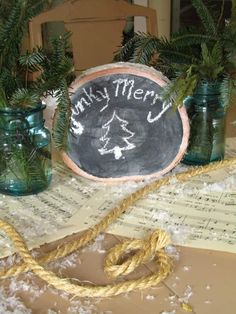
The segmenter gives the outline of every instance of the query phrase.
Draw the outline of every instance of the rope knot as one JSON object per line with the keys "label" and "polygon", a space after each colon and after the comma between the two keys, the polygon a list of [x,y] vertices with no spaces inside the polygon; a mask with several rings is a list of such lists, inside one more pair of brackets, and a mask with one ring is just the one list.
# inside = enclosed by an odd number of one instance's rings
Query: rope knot
{"label": "rope knot", "polygon": [[159,266],[163,263],[163,259],[167,259],[166,255],[163,251],[163,248],[171,243],[169,235],[165,231],[161,230],[156,230],[145,240],[136,239],[132,240],[128,240],[122,243],[117,245],[111,249],[106,257],[105,262],[104,269],[107,274],[110,278],[115,278],[122,275],[126,275],[130,273],[139,266],[144,263],[151,260],[155,257],[158,261]]}

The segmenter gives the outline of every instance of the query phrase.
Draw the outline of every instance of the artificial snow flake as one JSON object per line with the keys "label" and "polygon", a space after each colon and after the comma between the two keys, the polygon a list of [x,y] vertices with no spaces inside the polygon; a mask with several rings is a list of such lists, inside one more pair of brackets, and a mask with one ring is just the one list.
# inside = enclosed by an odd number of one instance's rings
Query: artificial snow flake
{"label": "artificial snow flake", "polygon": [[9,295],[6,295],[5,291],[1,288],[0,289],[0,313],[3,314],[30,314],[33,312],[25,306],[20,299],[13,294]]}

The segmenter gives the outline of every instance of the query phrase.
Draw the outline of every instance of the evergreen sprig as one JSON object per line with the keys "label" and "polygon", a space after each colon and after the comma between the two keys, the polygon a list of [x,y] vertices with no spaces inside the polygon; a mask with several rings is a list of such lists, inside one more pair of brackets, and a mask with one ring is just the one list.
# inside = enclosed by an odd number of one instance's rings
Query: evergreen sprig
{"label": "evergreen sprig", "polygon": [[[212,82],[216,81],[219,76],[223,76],[224,67],[222,65],[222,56],[220,47],[217,43],[213,46],[212,50],[208,50],[207,46],[204,42],[201,46],[201,51],[200,58],[190,65],[182,64],[176,64],[171,66],[175,67],[176,77],[171,81],[170,86],[163,91],[163,97],[165,101],[171,101],[177,106],[181,106],[184,102],[185,98],[193,94],[199,82],[205,81],[206,82]],[[228,97],[223,96],[225,101],[228,101]]]}
{"label": "evergreen sprig", "polygon": [[[180,31],[172,34],[171,39],[171,47],[173,47],[185,49],[185,47],[197,46],[198,45],[205,42],[206,43],[210,41],[214,41],[216,39],[213,39],[210,35],[202,33],[199,33],[199,28],[188,27],[188,28],[181,29]],[[169,43],[169,41],[166,42]]]}
{"label": "evergreen sprig", "polygon": [[171,39],[159,38],[146,34],[136,34],[127,44],[120,48],[115,57],[120,61],[127,61],[151,65],[164,74],[171,80],[169,84],[165,89],[163,96],[166,101],[174,101],[176,107],[182,105],[185,98],[192,95],[198,84],[205,82],[214,82],[218,81],[222,82],[221,97],[226,107],[228,106],[231,100],[232,93],[236,90],[236,0],[232,0],[231,16],[229,21],[223,21],[223,15],[225,2],[223,0],[219,10],[215,10],[212,6],[211,1],[197,0],[190,0],[202,24],[197,28],[192,27],[183,29],[171,35]]}
{"label": "evergreen sprig", "polygon": [[[68,87],[74,77],[73,72],[74,69],[72,59],[68,52],[70,39],[70,34],[68,33],[62,35],[58,38],[53,39],[50,52],[41,47],[36,47],[31,50],[23,51],[22,44],[27,33],[30,20],[45,9],[50,6],[51,0],[0,0],[0,108],[7,108],[11,112],[17,111],[18,116],[22,124],[22,129],[15,135],[12,131],[8,137],[8,134],[0,139],[0,146],[7,149],[7,159],[5,151],[0,156],[0,183],[5,186],[15,181],[20,181],[27,191],[31,193],[37,186],[37,190],[44,189],[48,184],[47,172],[50,164],[51,156],[49,145],[37,145],[38,136],[33,136],[31,132],[24,126],[28,126],[28,122],[24,118],[25,114],[32,113],[31,109],[37,108],[43,96],[51,95],[55,95],[58,105],[54,122],[53,133],[55,141],[56,147],[60,149],[65,149],[67,144],[67,134],[69,126],[70,112],[70,101]],[[4,127],[7,122],[2,118],[0,118],[0,124]],[[21,117],[22,110],[24,114]]]}
{"label": "evergreen sprig", "polygon": [[23,67],[24,71],[26,72],[28,71],[33,73],[34,72],[39,71],[42,69],[42,65],[46,57],[44,52],[42,48],[38,47],[40,48],[33,48],[32,52],[27,50],[25,54],[22,54],[19,58],[19,65]]}
{"label": "evergreen sprig", "polygon": [[[10,107],[12,110],[20,108],[28,109],[36,107],[43,96],[53,95],[57,98],[58,104],[56,119],[54,126],[53,133],[57,147],[61,149],[66,146],[66,135],[69,118],[70,108],[70,101],[68,87],[74,77],[74,70],[72,58],[69,53],[70,43],[70,34],[66,33],[52,40],[50,52],[40,47],[36,47],[30,51],[22,52],[22,45],[24,38],[27,34],[30,20],[37,15],[50,6],[52,1],[48,0],[2,0],[0,3],[0,108]],[[37,78],[32,81],[33,76]]]}
{"label": "evergreen sprig", "polygon": [[31,108],[35,107],[35,103],[36,105],[39,101],[39,95],[30,90],[29,90],[25,88],[18,88],[12,95],[10,102],[11,106],[18,108],[20,103],[20,107],[23,108]]}
{"label": "evergreen sprig", "polygon": [[115,53],[114,57],[114,61],[118,62],[121,61],[128,62],[126,61],[131,61],[132,58],[133,60],[133,55],[136,49],[136,47],[139,47],[142,40],[143,34],[141,33],[135,33],[133,37],[120,49]]}
{"label": "evergreen sprig", "polygon": [[210,12],[207,7],[202,0],[191,0],[192,5],[193,5],[197,12],[199,18],[200,18],[203,25],[205,29],[206,34],[210,36],[215,37],[217,36],[217,28],[214,20],[211,13]]}
{"label": "evergreen sprig", "polygon": [[[137,45],[132,58],[131,61],[135,61],[137,63],[147,64],[151,63],[153,55],[157,49],[156,45],[158,44],[154,36],[148,34],[140,33],[139,39],[139,45]],[[144,52],[145,50],[145,54]]]}
{"label": "evergreen sprig", "polygon": [[38,89],[40,89],[54,92],[54,96],[57,100],[57,109],[56,114],[54,118],[53,131],[53,135],[54,141],[56,148],[60,150],[66,148],[67,144],[67,134],[69,127],[69,120],[71,111],[71,104],[69,96],[68,87],[74,77],[74,68],[72,60],[67,54],[69,46],[69,40],[70,34],[66,33],[58,38],[53,40],[51,45],[52,47],[52,52],[50,58],[45,60],[45,64],[43,64],[43,71],[41,75],[35,83]]}
{"label": "evergreen sprig", "polygon": [[57,108],[56,113],[54,118],[53,129],[53,136],[55,147],[59,150],[66,150],[67,146],[67,133],[69,129],[69,127],[71,112],[70,100],[68,94],[68,89],[66,80],[65,79],[61,81],[60,85],[61,85],[59,90],[55,93],[55,97],[57,98]]}
{"label": "evergreen sprig", "polygon": [[[46,0],[39,0],[35,1],[31,0],[10,0],[2,0],[0,7],[0,84],[1,94],[5,96],[0,98],[2,99],[0,106],[1,107],[11,106],[12,103],[16,103],[10,98],[15,94],[17,89],[28,88],[28,73],[31,69],[30,66],[24,67],[23,62],[24,56],[22,56],[22,44],[28,30],[28,25],[30,20],[48,6],[50,1]],[[35,52],[28,52],[27,58],[31,58],[35,57]],[[30,91],[31,95],[32,91]]]}

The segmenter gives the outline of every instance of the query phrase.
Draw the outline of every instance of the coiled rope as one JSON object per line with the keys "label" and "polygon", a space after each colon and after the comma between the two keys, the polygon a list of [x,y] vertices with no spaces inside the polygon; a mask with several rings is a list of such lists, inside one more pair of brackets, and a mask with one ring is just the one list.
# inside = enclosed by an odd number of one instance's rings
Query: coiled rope
{"label": "coiled rope", "polygon": [[[48,283],[56,288],[81,297],[107,297],[116,295],[136,289],[142,289],[157,285],[169,275],[172,270],[172,262],[170,257],[166,254],[164,249],[170,242],[170,237],[165,231],[161,230],[154,231],[146,240],[129,240],[114,247],[106,257],[104,269],[110,278],[115,278],[119,276],[128,274],[141,264],[151,259],[155,258],[158,270],[152,274],[138,279],[119,282],[102,286],[78,285],[65,278],[60,278],[50,271],[44,269],[41,265],[66,256],[84,246],[93,240],[122,214],[128,211],[131,205],[149,193],[171,183],[174,178],[181,182],[186,181],[193,177],[212,171],[231,166],[236,164],[236,158],[213,163],[206,166],[195,167],[187,171],[157,180],[145,186],[126,197],[119,205],[115,207],[98,223],[83,233],[81,237],[50,252],[46,255],[37,259],[32,257],[24,241],[18,232],[7,222],[0,220],[0,227],[12,241],[23,262],[10,268],[0,272],[0,277],[4,278],[19,274],[30,270]],[[136,253],[127,259],[124,258],[124,254],[131,250]],[[121,257],[124,262],[120,263]]]}

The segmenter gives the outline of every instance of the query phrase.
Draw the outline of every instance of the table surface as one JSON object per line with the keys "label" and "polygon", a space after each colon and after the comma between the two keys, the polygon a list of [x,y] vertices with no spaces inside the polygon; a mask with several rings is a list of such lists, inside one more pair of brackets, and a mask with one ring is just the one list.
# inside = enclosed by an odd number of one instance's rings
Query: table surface
{"label": "table surface", "polygon": [[[152,314],[179,314],[184,313],[207,314],[234,314],[236,306],[235,290],[236,284],[236,274],[235,270],[236,258],[235,254],[184,247],[176,247],[174,254],[174,268],[172,273],[166,280],[155,287],[107,298],[77,298],[48,286],[45,282],[30,273],[13,278],[0,281],[0,309],[9,306],[9,313],[33,313],[37,314],[72,313],[91,314],[95,313],[108,314],[119,314],[130,313],[141,314],[145,313]],[[104,284],[108,282],[103,270],[103,261],[107,251],[117,243],[124,240],[120,237],[107,234],[93,245],[73,254],[68,258],[52,263],[48,267],[60,276],[72,278],[76,281],[95,284]],[[236,121],[236,106],[228,113],[227,130],[227,137],[236,136],[236,124],[232,122]],[[40,249],[43,254],[63,242],[79,237],[81,234],[77,234],[44,246]],[[153,263],[141,267],[135,272],[134,277],[151,273],[153,269]],[[184,308],[183,303],[188,303],[192,309]],[[14,290],[14,296],[11,295]]]}

